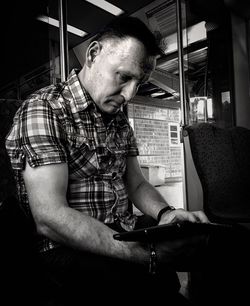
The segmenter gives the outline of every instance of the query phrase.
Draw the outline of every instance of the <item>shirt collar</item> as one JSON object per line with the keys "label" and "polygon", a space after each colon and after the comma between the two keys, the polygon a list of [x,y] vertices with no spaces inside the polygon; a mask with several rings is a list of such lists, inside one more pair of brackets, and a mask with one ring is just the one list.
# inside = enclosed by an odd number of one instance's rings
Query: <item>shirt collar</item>
{"label": "shirt collar", "polygon": [[94,104],[93,100],[92,99],[89,94],[81,84],[77,75],[79,71],[80,70],[74,69],[73,69],[69,75],[66,84],[67,82],[68,86],[73,98],[73,101],[76,111],[79,111],[78,112],[86,109],[89,105]]}

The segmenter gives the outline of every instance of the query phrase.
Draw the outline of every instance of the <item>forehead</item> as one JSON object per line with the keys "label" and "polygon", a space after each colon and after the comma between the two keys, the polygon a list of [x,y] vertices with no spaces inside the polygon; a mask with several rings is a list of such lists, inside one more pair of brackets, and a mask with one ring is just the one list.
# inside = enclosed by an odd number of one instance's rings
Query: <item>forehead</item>
{"label": "forehead", "polygon": [[104,55],[110,58],[113,63],[122,64],[126,67],[131,67],[129,68],[137,67],[141,69],[145,73],[151,72],[155,66],[156,56],[149,56],[143,44],[138,40],[134,38],[130,37],[120,39],[120,38],[109,39],[102,42]]}

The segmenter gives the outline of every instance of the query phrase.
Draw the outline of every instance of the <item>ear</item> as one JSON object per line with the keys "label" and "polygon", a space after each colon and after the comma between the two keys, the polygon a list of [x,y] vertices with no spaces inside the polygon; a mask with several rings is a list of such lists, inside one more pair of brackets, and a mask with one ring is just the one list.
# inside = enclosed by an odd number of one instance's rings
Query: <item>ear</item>
{"label": "ear", "polygon": [[85,62],[88,67],[90,67],[95,60],[96,56],[100,53],[101,49],[101,46],[99,42],[97,41],[93,41],[88,47],[86,53],[86,60]]}

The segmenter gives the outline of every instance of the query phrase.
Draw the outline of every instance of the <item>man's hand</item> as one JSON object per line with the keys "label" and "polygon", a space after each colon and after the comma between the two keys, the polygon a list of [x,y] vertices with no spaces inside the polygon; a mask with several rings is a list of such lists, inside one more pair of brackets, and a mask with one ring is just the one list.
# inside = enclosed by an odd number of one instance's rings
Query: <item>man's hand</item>
{"label": "man's hand", "polygon": [[167,211],[162,215],[160,220],[159,225],[164,224],[181,222],[185,221],[194,222],[204,223],[208,223],[209,221],[207,217],[203,211],[192,211],[192,212],[179,208],[181,209],[170,210],[172,211]]}

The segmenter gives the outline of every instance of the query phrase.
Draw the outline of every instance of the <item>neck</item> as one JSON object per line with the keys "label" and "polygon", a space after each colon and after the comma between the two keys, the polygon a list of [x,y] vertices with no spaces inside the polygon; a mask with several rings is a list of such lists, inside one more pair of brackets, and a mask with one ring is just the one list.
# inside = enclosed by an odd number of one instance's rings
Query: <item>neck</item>
{"label": "neck", "polygon": [[78,78],[81,84],[86,90],[87,92],[88,90],[88,83],[85,76],[86,75],[85,70],[85,65],[80,71],[78,74]]}

